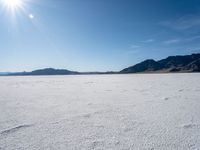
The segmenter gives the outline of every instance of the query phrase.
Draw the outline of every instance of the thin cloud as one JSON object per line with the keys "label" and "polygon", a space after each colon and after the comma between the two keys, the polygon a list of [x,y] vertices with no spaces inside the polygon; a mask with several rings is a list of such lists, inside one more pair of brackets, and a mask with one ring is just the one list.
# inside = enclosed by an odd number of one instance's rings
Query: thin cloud
{"label": "thin cloud", "polygon": [[184,42],[185,43],[192,42],[196,40],[200,40],[200,35],[196,35],[198,36],[193,36],[185,38],[170,39],[169,39],[165,41],[163,41],[163,43],[168,45],[172,44],[183,43]]}
{"label": "thin cloud", "polygon": [[170,39],[163,42],[163,43],[167,45],[174,44],[181,42],[181,39]]}
{"label": "thin cloud", "polygon": [[139,52],[139,49],[142,47],[140,45],[136,45],[134,44],[130,46],[128,51],[126,51],[126,54],[135,54]]}
{"label": "thin cloud", "polygon": [[141,42],[146,43],[150,43],[155,42],[155,39],[148,39],[144,41]]}
{"label": "thin cloud", "polygon": [[199,28],[200,24],[200,16],[186,15],[188,16],[184,16],[179,18],[175,20],[167,21],[160,22],[159,24],[163,26],[171,28],[177,30],[185,30],[197,27]]}
{"label": "thin cloud", "polygon": [[130,48],[133,49],[137,49],[141,47],[142,46],[136,45],[131,45]]}
{"label": "thin cloud", "polygon": [[200,39],[200,35],[196,35],[198,36],[193,36],[185,39],[186,42],[191,42],[192,41],[199,40]]}
{"label": "thin cloud", "polygon": [[137,49],[133,49],[128,51],[127,50],[127,54],[134,54],[139,53],[139,50]]}

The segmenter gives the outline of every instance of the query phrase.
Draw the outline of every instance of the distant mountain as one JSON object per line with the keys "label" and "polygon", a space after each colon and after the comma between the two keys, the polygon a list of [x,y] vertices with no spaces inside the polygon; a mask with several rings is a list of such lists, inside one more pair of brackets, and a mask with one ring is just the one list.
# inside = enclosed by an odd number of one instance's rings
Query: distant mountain
{"label": "distant mountain", "polygon": [[147,59],[149,60],[146,60],[131,67],[125,69],[119,72],[124,73],[135,73],[140,72],[151,71],[155,71],[161,69],[161,67],[159,63],[152,59]]}
{"label": "distant mountain", "polygon": [[0,72],[0,76],[2,76],[10,74],[10,72]]}
{"label": "distant mountain", "polygon": [[70,71],[65,69],[61,69],[47,68],[43,69],[35,70],[31,72],[21,72],[11,73],[7,72],[3,73],[0,73],[0,76],[25,76],[44,75],[84,75],[103,74],[111,74],[140,73],[160,73],[179,72],[200,72],[200,54],[191,54],[193,55],[177,56],[170,56],[165,59],[160,60],[158,61],[152,60],[154,59],[149,59],[135,65],[122,70],[118,72],[112,72],[114,71],[106,72],[82,72]]}
{"label": "distant mountain", "polygon": [[31,72],[24,72],[12,73],[8,75],[18,75],[22,76],[25,75],[23,76],[27,75],[25,76],[30,75],[73,75],[80,74],[79,72],[71,71],[63,69],[62,69],[47,68],[43,69],[35,70]]}
{"label": "distant mountain", "polygon": [[177,56],[171,56],[161,60],[157,61],[156,61],[152,59],[146,60],[133,66],[127,68],[120,71],[120,73],[140,73],[145,72],[143,73],[158,72],[200,72],[200,54],[191,54],[193,55]]}
{"label": "distant mountain", "polygon": [[37,76],[42,75],[88,75],[103,74],[116,74],[119,72],[81,72],[71,71],[64,69],[58,69],[50,68],[47,68],[43,69],[35,70],[31,72],[23,72],[7,73],[3,73],[1,74],[0,72],[0,76],[34,76],[39,75]]}

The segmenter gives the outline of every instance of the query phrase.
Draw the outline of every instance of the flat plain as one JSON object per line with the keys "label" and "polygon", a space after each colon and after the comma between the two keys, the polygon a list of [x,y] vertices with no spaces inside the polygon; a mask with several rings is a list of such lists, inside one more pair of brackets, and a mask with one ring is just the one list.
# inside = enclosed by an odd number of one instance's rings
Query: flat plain
{"label": "flat plain", "polygon": [[181,74],[140,74],[118,75],[85,75],[63,76],[38,76],[6,77],[0,77],[0,149],[5,150],[48,150],[52,149],[61,150],[90,150],[94,149],[99,150],[166,150],[200,150],[200,74]]}

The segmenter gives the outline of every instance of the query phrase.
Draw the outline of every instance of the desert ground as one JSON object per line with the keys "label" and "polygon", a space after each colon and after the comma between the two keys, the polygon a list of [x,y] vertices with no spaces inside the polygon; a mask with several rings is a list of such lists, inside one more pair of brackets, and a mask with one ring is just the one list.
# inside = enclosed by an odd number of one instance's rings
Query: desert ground
{"label": "desert ground", "polygon": [[36,76],[0,77],[0,150],[97,150],[194,150],[200,150],[200,74],[181,74],[140,74],[118,75],[88,75],[54,76]]}

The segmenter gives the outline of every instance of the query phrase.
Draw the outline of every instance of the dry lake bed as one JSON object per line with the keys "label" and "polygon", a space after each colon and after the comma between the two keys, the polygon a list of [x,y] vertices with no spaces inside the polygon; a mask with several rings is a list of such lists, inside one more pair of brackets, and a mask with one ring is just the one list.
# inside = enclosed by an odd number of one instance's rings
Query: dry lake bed
{"label": "dry lake bed", "polygon": [[35,76],[13,77],[0,77],[0,150],[103,150],[200,150],[200,74],[196,74],[143,74],[121,75],[98,75],[52,76]]}

